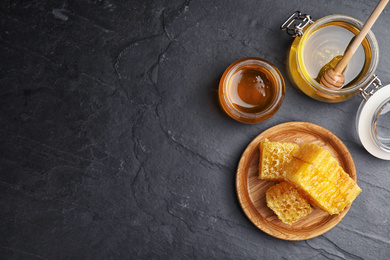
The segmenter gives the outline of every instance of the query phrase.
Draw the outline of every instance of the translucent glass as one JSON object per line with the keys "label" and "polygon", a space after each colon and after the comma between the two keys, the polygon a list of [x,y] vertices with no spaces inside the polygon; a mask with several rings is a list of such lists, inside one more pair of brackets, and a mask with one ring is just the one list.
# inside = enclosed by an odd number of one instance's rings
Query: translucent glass
{"label": "translucent glass", "polygon": [[388,98],[379,106],[374,115],[372,127],[373,127],[372,131],[374,139],[374,140],[378,146],[385,150],[390,152],[390,98]]}

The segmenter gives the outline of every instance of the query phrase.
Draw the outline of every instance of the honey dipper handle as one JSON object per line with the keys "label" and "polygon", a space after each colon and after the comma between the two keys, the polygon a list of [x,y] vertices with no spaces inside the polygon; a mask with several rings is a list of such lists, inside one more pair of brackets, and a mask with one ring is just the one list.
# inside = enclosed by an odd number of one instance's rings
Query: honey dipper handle
{"label": "honey dipper handle", "polygon": [[334,68],[336,72],[342,73],[345,68],[355,52],[375,22],[389,1],[390,0],[381,0],[376,7],[366,22],[361,30],[358,34],[354,39],[347,49],[339,63],[337,64],[335,68]]}

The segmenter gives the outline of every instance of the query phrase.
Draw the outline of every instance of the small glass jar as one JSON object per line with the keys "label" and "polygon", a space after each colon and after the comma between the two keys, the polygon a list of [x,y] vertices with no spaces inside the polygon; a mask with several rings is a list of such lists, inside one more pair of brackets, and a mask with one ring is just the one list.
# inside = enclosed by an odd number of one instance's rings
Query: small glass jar
{"label": "small glass jar", "polygon": [[288,71],[291,81],[304,93],[310,97],[317,100],[331,103],[344,101],[349,99],[358,94],[360,89],[368,85],[372,78],[377,67],[379,59],[379,49],[377,41],[372,31],[370,31],[355,54],[344,72],[346,82],[344,87],[340,89],[330,89],[323,86],[318,82],[321,77],[321,69],[332,61],[334,67],[338,60],[334,57],[341,58],[351,39],[358,34],[364,23],[357,19],[346,15],[329,15],[314,22],[309,15],[303,15],[298,11],[292,14],[281,27],[282,30],[286,30],[291,36],[295,37],[290,49],[288,57]]}
{"label": "small glass jar", "polygon": [[219,85],[219,101],[224,111],[231,117],[239,122],[248,123],[259,123],[269,118],[275,114],[280,107],[284,98],[285,90],[285,85],[283,77],[277,68],[266,60],[260,58],[251,57],[237,60],[227,68],[221,78]]}

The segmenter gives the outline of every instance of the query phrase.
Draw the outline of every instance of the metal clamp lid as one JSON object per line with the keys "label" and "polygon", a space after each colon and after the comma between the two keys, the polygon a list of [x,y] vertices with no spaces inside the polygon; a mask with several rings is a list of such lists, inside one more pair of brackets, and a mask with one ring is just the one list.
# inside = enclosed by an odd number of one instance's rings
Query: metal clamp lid
{"label": "metal clamp lid", "polygon": [[281,31],[286,31],[287,34],[293,37],[300,36],[304,35],[303,34],[303,29],[308,25],[314,23],[310,15],[306,14],[303,14],[299,11],[295,11],[280,27]]}
{"label": "metal clamp lid", "polygon": [[[379,79],[377,75],[375,75],[374,73],[373,78],[367,86],[363,88],[360,88],[360,93],[363,98],[363,99],[367,101],[367,99],[371,96],[379,89],[383,86],[380,79]],[[369,88],[372,86],[373,86],[370,91]]]}

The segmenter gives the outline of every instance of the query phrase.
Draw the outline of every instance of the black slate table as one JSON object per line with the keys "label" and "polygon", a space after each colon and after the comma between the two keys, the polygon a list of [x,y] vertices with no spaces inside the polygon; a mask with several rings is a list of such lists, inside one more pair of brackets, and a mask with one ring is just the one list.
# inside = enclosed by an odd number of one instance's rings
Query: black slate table
{"label": "black slate table", "polygon": [[[362,98],[358,96],[344,103],[328,104],[313,100],[297,91],[287,79],[286,56],[292,40],[278,29],[280,25],[295,9],[310,14],[315,19],[338,13],[350,15],[365,21],[376,5],[376,1],[313,1],[139,1],[82,1],[2,1],[0,5],[0,259],[388,259],[390,254],[390,163],[371,156],[360,144],[355,129],[355,115]],[[321,236],[305,241],[290,242],[271,237],[255,227],[244,214],[236,197],[235,176],[239,157],[251,140],[269,127],[288,121],[304,121],[321,125],[336,134],[350,150],[356,166],[359,186],[363,189],[346,216],[336,227]],[[286,93],[283,105],[274,117],[262,123],[250,125],[236,122],[223,113],[218,104],[217,92],[220,76],[233,61],[250,56],[263,58],[276,65],[286,79]],[[383,82],[390,83],[389,5],[373,28],[378,40],[381,54],[377,73]]]}

